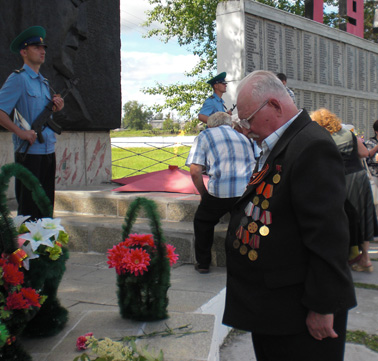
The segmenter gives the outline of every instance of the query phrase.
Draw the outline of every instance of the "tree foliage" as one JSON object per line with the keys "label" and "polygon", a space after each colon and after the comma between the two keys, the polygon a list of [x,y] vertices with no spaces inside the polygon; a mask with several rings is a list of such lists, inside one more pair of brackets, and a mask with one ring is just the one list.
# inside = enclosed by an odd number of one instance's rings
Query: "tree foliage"
{"label": "tree foliage", "polygon": [[148,125],[148,121],[152,119],[153,115],[152,111],[143,109],[146,107],[144,105],[140,104],[136,101],[129,101],[125,103],[123,108],[124,112],[124,116],[122,120],[122,124],[124,128],[140,130],[146,129]]}
{"label": "tree foliage", "polygon": [[[184,46],[195,55],[199,57],[197,64],[184,74],[189,78],[195,78],[189,84],[177,83],[168,85],[160,83],[156,83],[155,87],[142,89],[144,93],[152,95],[163,95],[166,100],[165,104],[157,104],[152,108],[159,113],[164,109],[176,110],[181,115],[190,118],[191,114],[197,114],[205,99],[212,93],[212,89],[206,84],[207,80],[216,74],[217,69],[216,38],[216,8],[219,3],[228,0],[149,0],[150,4],[154,6],[153,10],[147,12],[148,18],[144,25],[149,26],[155,21],[162,25],[148,32],[147,37],[155,36],[165,43],[174,38],[180,46]],[[259,2],[296,15],[304,16],[305,6],[305,0],[256,0]],[[374,13],[374,1],[365,1],[365,39],[377,41],[378,36],[372,32],[372,25]],[[324,24],[337,28],[345,20],[336,12],[328,12],[324,17]],[[338,7],[339,0],[325,0],[324,4]]]}

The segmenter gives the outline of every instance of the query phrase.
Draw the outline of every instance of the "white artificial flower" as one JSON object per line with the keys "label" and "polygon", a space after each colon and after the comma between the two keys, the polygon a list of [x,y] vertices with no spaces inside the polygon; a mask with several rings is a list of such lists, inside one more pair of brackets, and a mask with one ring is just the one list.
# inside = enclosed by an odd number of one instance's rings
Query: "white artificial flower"
{"label": "white artificial flower", "polygon": [[64,227],[60,224],[61,220],[60,218],[53,219],[51,218],[44,218],[39,220],[38,219],[37,223],[41,223],[43,228],[48,229],[56,231],[55,232],[54,236],[56,240],[58,239],[60,230],[64,231]]}
{"label": "white artificial flower", "polygon": [[47,229],[43,228],[41,222],[26,222],[25,224],[30,232],[22,235],[21,238],[30,241],[31,247],[33,251],[36,251],[40,245],[45,245],[49,247],[53,247],[54,245],[49,238],[54,236],[56,232],[55,230]]}
{"label": "white artificial flower", "polygon": [[17,230],[18,229],[19,229],[22,224],[28,219],[32,216],[28,216],[18,215],[13,218],[13,222]]}
{"label": "white artificial flower", "polygon": [[30,270],[28,269],[30,268],[29,261],[33,259],[39,258],[39,255],[34,253],[31,246],[31,243],[26,244],[28,245],[22,245],[22,247],[21,248],[26,252],[27,256],[27,258],[23,260],[23,265],[26,270]]}

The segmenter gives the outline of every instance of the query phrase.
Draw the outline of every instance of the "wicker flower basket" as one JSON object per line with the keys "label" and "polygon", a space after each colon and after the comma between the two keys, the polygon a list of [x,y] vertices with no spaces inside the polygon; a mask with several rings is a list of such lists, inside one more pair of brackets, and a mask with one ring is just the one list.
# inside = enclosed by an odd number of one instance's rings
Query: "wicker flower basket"
{"label": "wicker flower basket", "polygon": [[[57,295],[58,288],[65,271],[65,264],[68,257],[68,249],[62,248],[63,254],[56,260],[51,260],[48,255],[40,255],[38,258],[30,260],[30,270],[24,272],[25,282],[35,289],[40,290],[41,294],[48,297],[34,318],[25,324],[24,335],[31,337],[51,336],[56,334],[62,330],[68,319],[68,311],[60,305]],[[34,201],[44,216],[52,218],[53,208],[49,200],[37,179],[31,172],[21,165],[16,163],[4,165],[1,169],[0,176],[0,251],[7,254],[11,254],[18,249],[17,240],[18,235],[7,207],[6,192],[11,177],[15,177],[22,181],[27,188],[32,191],[32,196]]]}
{"label": "wicker flower basket", "polygon": [[[167,309],[168,303],[167,291],[170,286],[170,265],[176,262],[178,256],[173,253],[174,247],[166,244],[160,225],[159,215],[156,210],[156,205],[153,201],[140,197],[130,204],[123,227],[123,237],[125,241],[113,247],[108,253],[109,265],[116,268],[117,273],[118,301],[122,318],[144,321],[162,320],[168,317]],[[152,235],[139,235],[130,233],[138,212],[142,206],[149,220]]]}

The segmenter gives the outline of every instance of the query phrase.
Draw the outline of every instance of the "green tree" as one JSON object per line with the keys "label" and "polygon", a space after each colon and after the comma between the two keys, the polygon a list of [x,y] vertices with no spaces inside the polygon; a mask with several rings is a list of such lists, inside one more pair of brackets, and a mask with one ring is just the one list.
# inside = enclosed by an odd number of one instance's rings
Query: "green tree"
{"label": "green tree", "polygon": [[180,127],[178,123],[174,121],[171,117],[171,113],[170,115],[169,113],[163,122],[162,129],[171,133],[176,133],[179,131]]}
{"label": "green tree", "polygon": [[122,120],[122,123],[125,128],[140,130],[146,129],[148,125],[148,121],[152,119],[153,113],[149,110],[145,110],[146,107],[142,104],[140,104],[136,101],[129,101],[125,103],[123,108],[124,112],[124,116]]}
{"label": "green tree", "polygon": [[[147,12],[148,18],[144,25],[149,26],[156,20],[162,27],[152,29],[147,33],[147,37],[155,36],[165,43],[172,39],[176,40],[180,46],[185,46],[200,59],[193,69],[184,74],[194,80],[188,84],[177,83],[166,85],[158,82],[154,87],[142,89],[144,93],[152,95],[163,95],[166,99],[164,104],[153,106],[154,111],[161,112],[164,108],[178,111],[179,115],[190,118],[192,114],[197,114],[204,101],[211,93],[211,89],[205,81],[215,75],[216,71],[216,8],[219,3],[226,0],[149,0],[150,4],[154,6],[153,10]],[[305,0],[256,0],[259,2],[297,15],[304,16],[305,6]],[[372,21],[374,14],[374,1],[366,1],[365,6],[365,39],[376,40],[378,35],[372,33]],[[324,15],[324,23],[332,27],[337,27],[345,20],[336,12],[330,12]],[[325,4],[338,7],[339,0],[324,0]]]}

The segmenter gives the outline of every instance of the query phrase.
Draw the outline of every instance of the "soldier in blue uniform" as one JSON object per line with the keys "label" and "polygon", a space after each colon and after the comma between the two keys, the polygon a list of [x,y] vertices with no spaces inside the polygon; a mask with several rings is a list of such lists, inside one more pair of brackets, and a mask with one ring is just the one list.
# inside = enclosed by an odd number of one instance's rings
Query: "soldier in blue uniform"
{"label": "soldier in blue uniform", "polygon": [[232,111],[227,109],[221,96],[227,91],[227,83],[225,80],[226,76],[226,72],[222,72],[208,81],[206,82],[212,86],[214,92],[213,95],[206,99],[200,111],[198,118],[202,122],[206,123],[209,116],[215,113],[220,111],[222,112],[226,112],[231,115]]}
{"label": "soldier in blue uniform", "polygon": [[[45,62],[46,46],[44,40],[46,33],[45,28],[38,26],[34,26],[25,30],[15,38],[11,44],[10,48],[13,53],[20,54],[24,63],[22,68],[13,72],[8,78],[0,90],[0,125],[12,132],[15,154],[15,162],[20,163],[28,169],[37,177],[53,205],[54,201],[56,163],[55,158],[55,133],[47,126],[43,131],[44,144],[38,141],[36,132],[30,128],[32,124],[48,103],[52,100],[54,104],[54,111],[60,111],[64,106],[64,100],[58,95],[51,96],[48,80],[39,72],[41,65]],[[29,190],[23,186],[20,180],[16,180],[16,196],[18,203],[18,214],[30,215],[34,218],[40,218],[41,214],[35,205]],[[24,140],[28,141],[30,146],[25,157],[25,147],[19,148]],[[13,111],[15,123],[9,118]]]}

